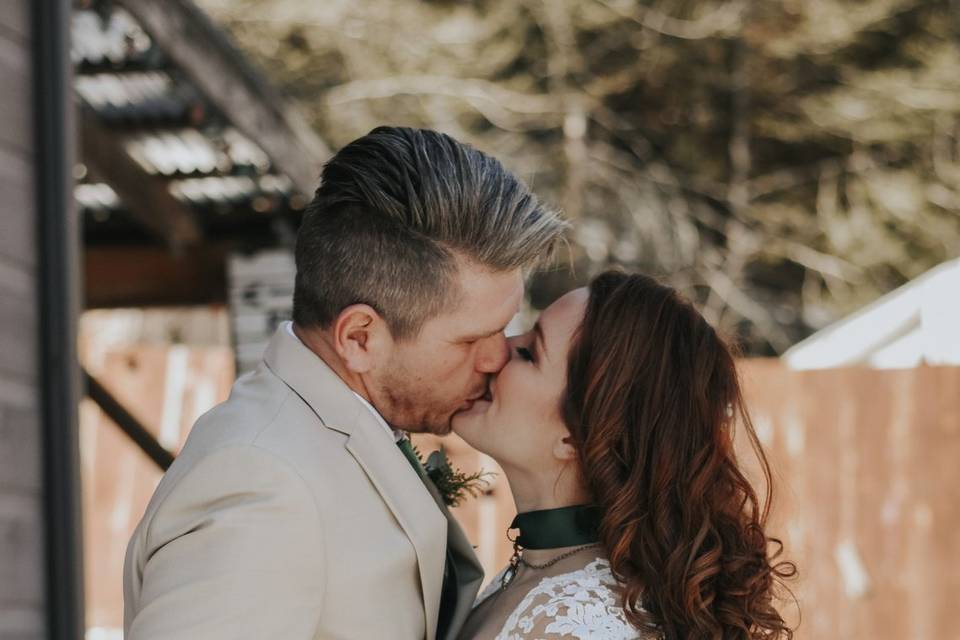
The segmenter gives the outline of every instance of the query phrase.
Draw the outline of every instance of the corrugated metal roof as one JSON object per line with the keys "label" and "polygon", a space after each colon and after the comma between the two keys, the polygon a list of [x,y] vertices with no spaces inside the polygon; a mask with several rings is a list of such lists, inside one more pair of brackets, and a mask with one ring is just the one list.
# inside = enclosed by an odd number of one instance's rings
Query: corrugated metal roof
{"label": "corrugated metal roof", "polygon": [[[127,11],[112,3],[95,3],[73,11],[71,30],[76,94],[120,140],[130,157],[149,174],[166,178],[171,195],[201,211],[214,207],[221,215],[233,212],[262,213],[301,209],[305,204],[299,196],[291,199],[292,183],[288,177],[277,173],[264,149],[231,125],[178,68],[173,67],[158,46]],[[89,221],[94,224],[107,221],[107,214],[124,211],[124,205],[114,189],[91,175],[86,183],[78,184],[74,193],[81,211],[93,214]]]}
{"label": "corrugated metal roof", "polygon": [[268,172],[271,164],[265,153],[255,144],[233,128],[229,127],[221,131],[210,133],[191,128],[155,132],[151,131],[130,136],[126,145],[127,151],[148,173],[169,176],[180,174],[191,174],[230,173],[239,168],[250,169],[258,173]]}
{"label": "corrugated metal roof", "polygon": [[234,203],[250,201],[259,196],[276,196],[285,197],[290,194],[291,186],[289,179],[276,175],[268,175],[257,178],[246,176],[233,176],[221,178],[213,177],[187,179],[176,181],[171,184],[171,192],[179,199],[199,205],[220,202],[230,202]]}
{"label": "corrugated metal roof", "polygon": [[[220,204],[238,205],[249,204],[250,209],[261,212],[272,210],[276,202],[284,202],[291,197],[292,185],[287,176],[268,174],[261,176],[212,176],[174,180],[170,182],[170,191],[177,199],[200,208]],[[117,211],[123,207],[119,197],[110,185],[103,183],[84,183],[76,186],[75,195],[78,204],[83,211]],[[263,202],[257,202],[258,198],[269,199],[269,206],[264,206]]]}
{"label": "corrugated metal roof", "polygon": [[112,5],[104,17],[100,12],[87,9],[75,9],[71,21],[71,59],[75,65],[91,65],[96,66],[108,64],[117,67],[140,64],[145,61],[153,46],[152,40],[127,11]]}
{"label": "corrugated metal roof", "polygon": [[960,259],[954,259],[938,266],[846,318],[816,333],[785,352],[781,358],[792,369],[818,369],[851,366],[866,366],[874,368],[910,368],[924,363],[931,365],[960,365]]}
{"label": "corrugated metal roof", "polygon": [[115,191],[109,185],[102,183],[86,183],[82,184],[78,184],[75,189],[75,197],[81,210],[114,210],[119,208],[120,204],[119,198]]}
{"label": "corrugated metal roof", "polygon": [[175,80],[166,71],[133,71],[124,73],[98,73],[79,75],[75,78],[76,91],[85,102],[94,108],[103,119],[111,123],[125,122],[134,123],[141,121],[162,121],[183,122],[195,118],[202,118],[203,112],[191,114],[191,109],[202,107],[203,101],[194,88],[185,82]]}

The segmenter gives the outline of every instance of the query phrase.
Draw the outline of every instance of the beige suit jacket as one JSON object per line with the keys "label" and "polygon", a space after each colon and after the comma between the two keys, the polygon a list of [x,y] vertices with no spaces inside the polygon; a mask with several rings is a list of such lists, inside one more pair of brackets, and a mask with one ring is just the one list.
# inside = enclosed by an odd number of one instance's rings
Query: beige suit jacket
{"label": "beige suit jacket", "polygon": [[461,529],[428,489],[374,416],[325,363],[282,328],[274,336],[258,369],[237,380],[227,401],[198,419],[182,451],[159,485],[128,546],[124,571],[125,636],[126,640],[223,639],[314,639],[435,640],[447,544],[457,559],[458,599],[450,630],[442,640],[454,638],[473,603],[483,573]]}

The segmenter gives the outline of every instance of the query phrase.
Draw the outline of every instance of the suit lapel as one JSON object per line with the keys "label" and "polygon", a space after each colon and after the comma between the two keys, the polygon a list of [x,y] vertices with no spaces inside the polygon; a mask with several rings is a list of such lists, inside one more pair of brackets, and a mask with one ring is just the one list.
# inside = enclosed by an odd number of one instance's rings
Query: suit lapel
{"label": "suit lapel", "polygon": [[473,548],[458,522],[444,502],[442,497],[435,485],[428,478],[424,482],[435,502],[447,520],[447,542],[448,552],[452,554],[457,586],[457,598],[455,611],[450,614],[450,621],[446,636],[437,640],[453,640],[458,634],[473,606],[485,573]]}
{"label": "suit lapel", "polygon": [[448,523],[429,492],[424,491],[424,485],[403,454],[371,413],[336,374],[282,325],[270,342],[264,358],[267,366],[310,406],[325,426],[347,435],[346,449],[358,462],[410,541],[416,553],[423,598],[428,640],[435,638],[445,558],[442,552],[446,545]]}
{"label": "suit lapel", "polygon": [[371,416],[372,425],[380,432],[369,434],[370,429],[354,431],[347,442],[346,447],[363,469],[410,540],[417,554],[429,640],[434,637],[439,607],[445,559],[442,551],[447,535],[447,524],[416,473],[396,446],[390,442],[380,426]]}

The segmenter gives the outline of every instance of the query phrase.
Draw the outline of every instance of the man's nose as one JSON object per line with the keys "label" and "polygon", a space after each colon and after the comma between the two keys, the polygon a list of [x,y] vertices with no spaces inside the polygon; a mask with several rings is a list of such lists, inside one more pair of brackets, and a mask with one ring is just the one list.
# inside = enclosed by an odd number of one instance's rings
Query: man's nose
{"label": "man's nose", "polygon": [[476,370],[482,373],[497,373],[503,368],[509,359],[510,355],[509,345],[505,336],[501,333],[485,338],[476,359]]}

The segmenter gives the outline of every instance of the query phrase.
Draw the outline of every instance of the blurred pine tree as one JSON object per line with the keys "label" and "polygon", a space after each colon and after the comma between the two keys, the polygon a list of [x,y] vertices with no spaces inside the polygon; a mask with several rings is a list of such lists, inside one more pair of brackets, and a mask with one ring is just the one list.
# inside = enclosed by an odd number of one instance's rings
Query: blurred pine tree
{"label": "blurred pine tree", "polygon": [[771,355],[960,251],[960,3],[955,0],[493,0],[420,2],[391,0],[201,0],[201,5],[228,28],[244,48],[306,108],[319,132],[336,147],[383,123],[435,127],[494,154],[575,219],[573,268],[541,275],[530,288],[535,307],[612,263],[659,274],[698,301],[709,319],[742,338],[747,353]]}

